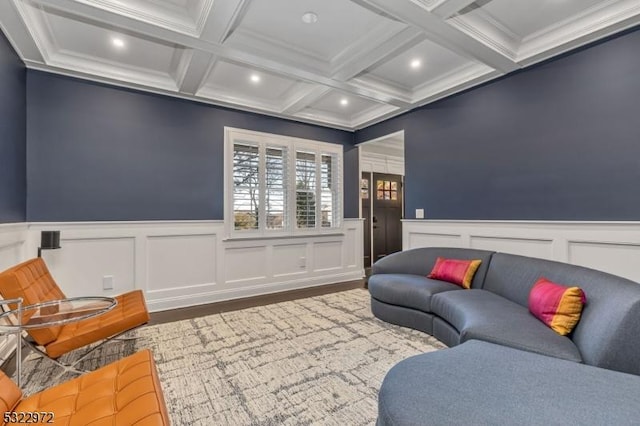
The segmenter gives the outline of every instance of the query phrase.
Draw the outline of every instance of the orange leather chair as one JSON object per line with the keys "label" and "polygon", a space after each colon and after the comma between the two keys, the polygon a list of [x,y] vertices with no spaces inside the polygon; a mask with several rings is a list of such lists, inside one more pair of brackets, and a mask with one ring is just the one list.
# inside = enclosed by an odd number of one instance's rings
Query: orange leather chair
{"label": "orange leather chair", "polygon": [[[109,339],[148,322],[150,318],[142,291],[135,290],[116,297],[117,305],[111,310],[101,315],[81,321],[60,326],[39,329],[29,330],[28,333],[38,346],[44,348],[43,354],[54,360],[68,352],[105,339]],[[23,298],[23,306],[49,301],[65,299],[65,295],[55,282],[42,258],[35,258],[22,263],[0,273],[0,294],[5,299]],[[57,363],[66,368],[74,367]]]}
{"label": "orange leather chair", "polygon": [[[64,383],[22,399],[22,391],[0,370],[0,410],[3,416],[0,420],[1,425],[48,423],[64,425],[74,425],[111,426],[115,425],[162,426],[170,424],[162,391],[151,352],[147,349]],[[40,421],[34,422],[33,412],[38,416]]]}

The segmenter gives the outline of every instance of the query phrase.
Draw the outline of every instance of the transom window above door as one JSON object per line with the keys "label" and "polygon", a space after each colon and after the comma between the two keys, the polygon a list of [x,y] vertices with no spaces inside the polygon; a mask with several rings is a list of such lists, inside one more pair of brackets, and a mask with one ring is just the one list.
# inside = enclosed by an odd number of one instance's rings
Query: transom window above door
{"label": "transom window above door", "polygon": [[225,222],[230,236],[261,236],[309,234],[333,231],[341,227],[342,215],[342,145],[333,144],[239,129],[225,128],[225,189],[226,193]]}

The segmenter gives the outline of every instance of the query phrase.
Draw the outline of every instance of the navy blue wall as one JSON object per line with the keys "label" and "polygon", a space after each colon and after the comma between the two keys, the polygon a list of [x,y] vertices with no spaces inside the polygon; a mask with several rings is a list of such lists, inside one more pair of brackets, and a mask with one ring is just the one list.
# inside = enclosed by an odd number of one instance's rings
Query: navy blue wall
{"label": "navy blue wall", "polygon": [[640,220],[640,31],[634,30],[596,45],[516,73],[491,83],[356,132],[356,141],[361,142],[399,130],[405,129],[406,207],[407,218],[415,218],[415,208],[423,208],[428,219]]}
{"label": "navy blue wall", "polygon": [[223,164],[224,126],[229,126],[343,144],[345,148],[345,217],[358,217],[357,151],[354,147],[352,133],[182,100],[103,85],[41,72],[29,70],[27,74],[28,186],[27,216],[29,221],[171,220],[223,219]]}
{"label": "navy blue wall", "polygon": [[25,67],[1,31],[0,32],[0,222],[24,222],[26,215],[26,86]]}

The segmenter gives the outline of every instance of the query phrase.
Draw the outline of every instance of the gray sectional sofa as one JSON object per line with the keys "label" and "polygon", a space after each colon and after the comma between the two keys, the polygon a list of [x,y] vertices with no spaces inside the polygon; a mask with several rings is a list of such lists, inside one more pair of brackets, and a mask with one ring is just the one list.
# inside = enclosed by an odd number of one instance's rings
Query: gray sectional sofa
{"label": "gray sectional sofa", "polygon": [[[381,388],[379,400],[379,424],[441,424],[443,403],[461,397],[451,394],[464,388],[467,395],[474,388],[478,395],[473,399],[463,398],[467,414],[473,413],[474,424],[513,424],[508,418],[528,420],[528,424],[560,424],[577,420],[568,415],[549,423],[557,414],[551,407],[536,418],[528,416],[529,411],[544,411],[544,404],[558,405],[578,403],[592,424],[600,424],[602,401],[609,401],[609,395],[616,395],[616,402],[611,406],[620,421],[635,415],[634,422],[640,425],[640,288],[640,284],[603,272],[568,264],[502,253],[458,248],[420,248],[390,255],[375,263],[368,283],[374,316],[388,322],[416,329],[432,335],[453,348],[403,361],[389,372]],[[542,276],[560,284],[580,286],[588,298],[580,320],[570,336],[560,336],[528,312],[528,297],[532,286]],[[438,257],[482,260],[469,289],[427,277]],[[541,396],[531,405],[516,404],[522,399],[513,394],[515,384],[526,385],[531,380],[528,391]],[[470,419],[451,406],[451,424],[461,424]],[[502,401],[483,398],[490,389],[505,397]],[[563,389],[574,386],[576,392],[557,395],[548,388]],[[413,390],[411,383],[428,383],[429,392]],[[539,375],[522,374],[532,365],[540,365]],[[449,390],[434,400],[432,390],[437,391],[438,386]],[[436,376],[450,381],[433,387]],[[626,390],[621,398],[618,385]]]}

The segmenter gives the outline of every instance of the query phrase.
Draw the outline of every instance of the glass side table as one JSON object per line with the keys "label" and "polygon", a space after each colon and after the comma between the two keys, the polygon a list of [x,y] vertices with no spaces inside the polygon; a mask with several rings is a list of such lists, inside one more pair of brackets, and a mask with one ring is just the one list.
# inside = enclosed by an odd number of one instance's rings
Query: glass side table
{"label": "glass side table", "polygon": [[0,300],[1,304],[17,304],[17,308],[0,314],[0,333],[5,334],[13,333],[17,335],[16,364],[16,371],[19,387],[22,388],[22,333],[27,330],[59,326],[87,319],[101,315],[113,309],[117,304],[117,299],[110,297],[76,297],[72,298],[44,302],[32,305],[22,306],[22,299]]}

